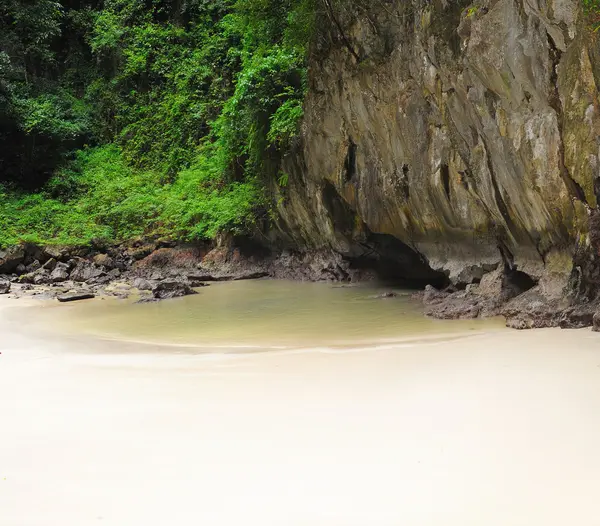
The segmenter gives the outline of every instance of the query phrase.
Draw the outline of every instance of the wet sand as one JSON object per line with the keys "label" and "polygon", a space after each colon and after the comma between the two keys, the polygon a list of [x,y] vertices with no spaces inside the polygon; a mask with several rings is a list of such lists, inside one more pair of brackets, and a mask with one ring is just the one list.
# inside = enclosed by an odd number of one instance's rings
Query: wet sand
{"label": "wet sand", "polygon": [[204,525],[401,526],[598,525],[600,481],[600,335],[589,332],[552,330],[523,332],[488,330],[421,339],[409,338],[385,345],[307,347],[259,353],[196,353],[187,348],[93,340],[87,335],[47,335],[36,323],[36,307],[17,307],[0,302],[0,523],[4,526],[80,526],[105,524],[113,526]]}

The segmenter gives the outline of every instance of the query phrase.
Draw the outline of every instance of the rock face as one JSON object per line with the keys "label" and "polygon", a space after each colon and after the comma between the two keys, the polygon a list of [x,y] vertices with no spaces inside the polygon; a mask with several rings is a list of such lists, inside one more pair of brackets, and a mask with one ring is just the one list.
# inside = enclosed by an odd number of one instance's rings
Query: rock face
{"label": "rock face", "polygon": [[301,137],[284,163],[284,170],[289,176],[286,188],[275,188],[281,238],[292,246],[331,249],[356,263],[376,259],[383,267],[400,276],[431,281],[440,275],[462,285],[479,282],[486,273],[505,266],[533,281],[564,283],[576,272],[587,275],[577,255],[589,262],[590,210],[595,209],[600,191],[599,168],[600,111],[597,95],[600,78],[600,53],[584,17],[579,0],[534,1],[514,0],[387,2],[387,7],[362,1],[346,3],[346,10],[333,13],[338,23],[321,30],[309,73],[310,85]]}

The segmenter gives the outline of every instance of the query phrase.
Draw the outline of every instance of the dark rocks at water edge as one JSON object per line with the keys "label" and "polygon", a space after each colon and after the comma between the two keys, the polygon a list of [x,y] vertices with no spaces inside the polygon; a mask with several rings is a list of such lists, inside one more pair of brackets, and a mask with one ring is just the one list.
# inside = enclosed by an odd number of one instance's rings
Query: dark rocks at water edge
{"label": "dark rocks at water edge", "polygon": [[92,299],[96,296],[91,293],[86,293],[82,292],[80,293],[70,293],[57,296],[57,300],[60,302],[73,302],[83,300]]}
{"label": "dark rocks at water edge", "polygon": [[1,281],[0,279],[0,294],[6,294],[10,293],[11,285],[10,281],[2,279]]}
{"label": "dark rocks at water edge", "polygon": [[598,310],[595,314],[593,318],[593,330],[596,332],[600,332],[600,310]]}
{"label": "dark rocks at water edge", "polygon": [[[288,251],[258,255],[250,250],[237,248],[235,244],[215,247],[211,245],[166,246],[163,242],[145,240],[140,244],[105,247],[100,251],[93,248],[42,248],[29,244],[13,249],[0,251],[0,265],[14,270],[0,279],[13,284],[4,286],[12,297],[31,296],[51,299],[77,293],[77,300],[92,296],[124,299],[130,297],[143,301],[158,301],[197,293],[194,289],[215,281],[232,281],[268,277],[311,281],[356,282],[374,279],[380,272],[393,270],[386,258],[394,254],[383,252],[386,244],[376,247],[380,258],[375,266],[363,256],[358,265],[352,265],[352,259],[330,250],[300,252]],[[437,318],[450,319],[504,316],[509,327],[520,329],[544,327],[586,327],[599,322],[593,315],[600,310],[597,292],[591,285],[600,281],[585,268],[571,272],[567,266],[559,273],[528,267],[527,272],[521,271],[508,260],[502,264],[480,265],[459,273],[460,280],[442,279],[419,294],[425,306],[425,314]],[[394,293],[384,291],[379,298],[393,298]]]}
{"label": "dark rocks at water edge", "polygon": [[196,294],[198,293],[187,283],[173,279],[168,279],[162,281],[153,287],[152,292],[153,298],[161,300]]}
{"label": "dark rocks at water edge", "polygon": [[[234,250],[228,251],[216,250],[209,243],[190,246],[180,246],[162,241],[143,240],[119,246],[103,247],[100,251],[95,246],[83,247],[41,247],[30,244],[0,250],[0,264],[6,280],[15,284],[11,291],[14,298],[25,295],[43,298],[54,298],[66,292],[80,291],[121,298],[133,295],[139,298],[163,299],[193,294],[192,288],[206,286],[205,281],[224,281],[261,278],[269,275],[263,262],[251,261]],[[202,268],[204,262],[209,268]]]}
{"label": "dark rocks at water edge", "polygon": [[519,273],[512,272],[505,269],[491,272],[484,275],[479,284],[469,284],[462,290],[450,287],[440,291],[429,285],[420,295],[424,303],[426,315],[441,319],[468,319],[501,316],[505,318],[508,327],[520,330],[527,329],[560,327],[566,329],[574,329],[600,325],[598,312],[600,308],[598,301],[587,301],[579,299],[568,293],[568,281],[549,282],[542,280],[537,283]]}

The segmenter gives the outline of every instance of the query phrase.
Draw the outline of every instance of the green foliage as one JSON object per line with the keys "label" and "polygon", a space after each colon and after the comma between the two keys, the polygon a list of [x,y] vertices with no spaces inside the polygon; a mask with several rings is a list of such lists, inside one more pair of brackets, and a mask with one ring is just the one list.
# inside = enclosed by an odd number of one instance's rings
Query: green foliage
{"label": "green foliage", "polygon": [[592,30],[596,32],[600,29],[600,0],[581,0],[584,12],[589,26]]}
{"label": "green foliage", "polygon": [[[211,237],[221,230],[243,231],[266,209],[263,186],[278,177],[280,162],[298,131],[306,85],[306,56],[315,16],[314,0],[115,0],[70,2],[7,0],[0,7],[0,155],[6,189],[0,198],[0,245],[29,236],[45,242],[82,242],[97,237],[114,240],[155,232],[190,239]],[[28,194],[22,189],[38,187],[36,193]]]}
{"label": "green foliage", "polygon": [[38,96],[14,100],[15,111],[18,115],[19,125],[25,133],[57,138],[59,140],[75,139],[88,133],[90,126],[88,108],[83,102],[64,90],[56,93],[45,93]]}
{"label": "green foliage", "polygon": [[478,5],[473,5],[475,6],[468,7],[466,11],[466,17],[469,18],[470,18],[476,15],[480,11],[481,7]]}
{"label": "green foliage", "polygon": [[290,141],[297,133],[298,124],[303,116],[303,107],[301,99],[296,98],[285,101],[273,114],[270,119],[270,128],[267,137],[270,145],[276,145],[279,147],[286,147]]}
{"label": "green foliage", "polygon": [[225,185],[216,183],[205,165],[209,161],[202,157],[189,169],[182,172],[175,183],[164,186],[158,173],[135,169],[127,165],[117,147],[109,146],[81,151],[67,169],[60,170],[39,193],[29,194],[0,188],[0,247],[24,241],[43,243],[85,244],[96,238],[114,242],[142,235],[169,233],[180,239],[192,240],[213,237],[221,230],[242,231],[254,220],[256,210],[262,203],[261,188],[252,181]]}
{"label": "green foliage", "polygon": [[282,172],[280,172],[280,176],[278,180],[278,185],[282,188],[283,188],[287,187],[289,180],[289,174]]}
{"label": "green foliage", "polygon": [[214,237],[219,231],[225,230],[239,233],[245,231],[254,221],[256,211],[263,203],[260,187],[256,181],[248,180],[240,183],[216,184],[210,176],[210,169],[204,165],[211,162],[202,156],[191,168],[182,172],[175,183],[169,189],[162,216],[164,227],[170,232],[175,233],[177,237],[189,240]]}
{"label": "green foliage", "polygon": [[[63,36],[63,29],[84,28],[83,18],[76,16],[77,10],[67,11],[61,3],[49,0],[38,0],[34,2],[23,0],[6,0],[0,3],[0,152],[1,180],[14,182],[22,186],[34,186],[44,181],[69,152],[84,143],[90,134],[89,108],[81,99],[82,75],[86,68],[80,68],[81,73],[73,74],[75,65],[80,66],[80,54],[75,46],[78,37],[74,32]],[[63,56],[67,48],[71,51],[68,57]]]}

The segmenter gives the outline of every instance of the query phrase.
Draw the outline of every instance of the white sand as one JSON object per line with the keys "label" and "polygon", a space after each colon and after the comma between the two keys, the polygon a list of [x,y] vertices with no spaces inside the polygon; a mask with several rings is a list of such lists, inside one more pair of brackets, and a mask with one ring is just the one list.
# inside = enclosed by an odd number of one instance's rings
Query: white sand
{"label": "white sand", "polygon": [[25,308],[17,327],[0,320],[0,526],[163,526],[167,525],[438,526],[592,526],[600,523],[600,335],[585,331],[498,332],[441,343],[413,344],[385,350],[318,351],[267,354],[194,356],[180,351],[119,353],[119,342],[105,343],[107,353],[81,342],[48,340],[21,330],[32,320]]}

